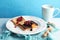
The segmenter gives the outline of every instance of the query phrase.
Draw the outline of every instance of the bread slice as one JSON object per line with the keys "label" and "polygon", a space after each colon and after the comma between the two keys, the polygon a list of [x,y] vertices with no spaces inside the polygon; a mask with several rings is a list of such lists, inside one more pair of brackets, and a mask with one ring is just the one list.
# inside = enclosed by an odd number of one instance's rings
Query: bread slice
{"label": "bread slice", "polygon": [[[10,21],[13,22],[14,25],[15,25],[15,27],[18,26],[20,24],[20,25],[23,25],[25,21],[25,19],[23,17],[22,20],[20,21],[19,22],[17,21],[18,18],[15,18]],[[17,23],[18,22],[18,23]]]}
{"label": "bread slice", "polygon": [[18,19],[12,19],[11,22],[15,25],[15,29],[18,24],[15,24],[18,22],[16,20]]}
{"label": "bread slice", "polygon": [[[15,26],[15,28],[18,27],[24,31],[26,30],[30,30],[34,28],[37,28],[38,25],[33,21],[30,22],[30,24],[28,24],[28,26],[24,25],[26,21],[26,20],[22,17],[22,20],[19,19],[18,18],[20,18],[20,17],[12,19],[11,21]],[[17,19],[19,20],[17,21]],[[32,23],[32,24],[31,23]],[[31,25],[30,25],[31,24]],[[29,25],[30,25],[30,26]]]}
{"label": "bread slice", "polygon": [[34,22],[31,26],[33,27],[31,28],[37,28],[38,24],[37,26]]}

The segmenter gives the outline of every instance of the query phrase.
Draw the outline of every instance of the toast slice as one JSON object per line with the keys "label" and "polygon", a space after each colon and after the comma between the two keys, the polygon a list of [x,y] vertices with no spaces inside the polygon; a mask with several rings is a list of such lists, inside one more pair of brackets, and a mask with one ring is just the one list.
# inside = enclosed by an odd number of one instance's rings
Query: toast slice
{"label": "toast slice", "polygon": [[22,17],[17,17],[19,18],[15,18],[10,21],[13,22],[14,26],[15,24],[15,28],[18,26],[20,28],[24,31],[25,30],[31,30],[32,32],[33,28],[37,28],[38,24],[33,21],[29,20],[27,21]]}
{"label": "toast slice", "polygon": [[[22,20],[21,17],[17,17],[19,18],[15,18],[11,20],[11,23],[12,21],[15,26],[15,29],[19,24],[22,25],[23,25],[25,21],[25,20],[22,16]],[[21,19],[21,20],[20,21],[20,19]]]}

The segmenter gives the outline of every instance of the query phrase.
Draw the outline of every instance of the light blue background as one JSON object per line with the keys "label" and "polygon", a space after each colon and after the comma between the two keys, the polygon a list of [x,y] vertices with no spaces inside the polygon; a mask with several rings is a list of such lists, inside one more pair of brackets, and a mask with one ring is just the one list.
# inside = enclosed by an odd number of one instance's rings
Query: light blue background
{"label": "light blue background", "polygon": [[[57,7],[60,8],[60,0],[0,0],[0,18],[6,18],[10,17],[8,18],[13,17],[23,15],[30,15],[40,17],[42,18],[42,12],[41,9],[42,11],[41,6],[44,4],[49,4],[55,6],[53,7]],[[59,15],[56,17],[60,17],[60,13]],[[56,12],[55,11],[55,13],[56,13]]]}

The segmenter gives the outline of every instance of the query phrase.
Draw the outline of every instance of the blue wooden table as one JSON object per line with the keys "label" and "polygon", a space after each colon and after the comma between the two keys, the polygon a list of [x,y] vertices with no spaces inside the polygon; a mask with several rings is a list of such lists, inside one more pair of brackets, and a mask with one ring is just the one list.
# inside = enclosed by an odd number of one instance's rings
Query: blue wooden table
{"label": "blue wooden table", "polygon": [[[33,38],[33,40],[60,40],[60,36],[59,33],[60,33],[60,30],[56,31],[56,32],[52,32],[52,33],[50,33],[51,35],[49,35],[50,36],[44,39],[44,38],[41,38],[41,35],[40,34],[36,36],[31,37]],[[0,18],[0,27],[3,27],[3,28],[6,27],[5,25],[6,25],[6,23],[10,18]],[[56,24],[56,27],[60,29],[60,18],[55,18],[51,20],[52,23]],[[20,38],[16,38],[16,37],[15,38],[14,37],[12,38],[12,37],[9,38],[9,37],[8,38],[9,40],[13,40],[14,39],[14,40],[24,40],[24,38],[22,38],[20,39]],[[0,33],[1,33],[1,30],[0,30]],[[55,35],[55,34],[57,34]],[[34,38],[34,37],[36,37]],[[54,36],[55,36],[55,37]],[[57,37],[56,37],[57,36]],[[36,39],[35,39],[36,38]]]}

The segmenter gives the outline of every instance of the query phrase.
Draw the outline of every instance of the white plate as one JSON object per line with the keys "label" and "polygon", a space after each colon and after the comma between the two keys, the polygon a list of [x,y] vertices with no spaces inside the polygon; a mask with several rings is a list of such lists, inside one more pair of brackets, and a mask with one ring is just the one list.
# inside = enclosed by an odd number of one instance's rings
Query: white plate
{"label": "white plate", "polygon": [[[12,18],[9,20],[8,21],[6,24],[7,29],[15,33],[20,34],[28,34],[26,35],[31,34],[35,34],[40,32],[46,29],[46,22],[40,18],[32,16],[24,16],[22,17],[26,19],[24,20],[30,20],[35,21],[38,25],[38,27],[32,31],[27,30],[25,31],[22,30],[18,27],[15,28],[13,23],[10,21],[13,19],[18,17],[16,17]],[[19,17],[21,16],[17,16]]]}

